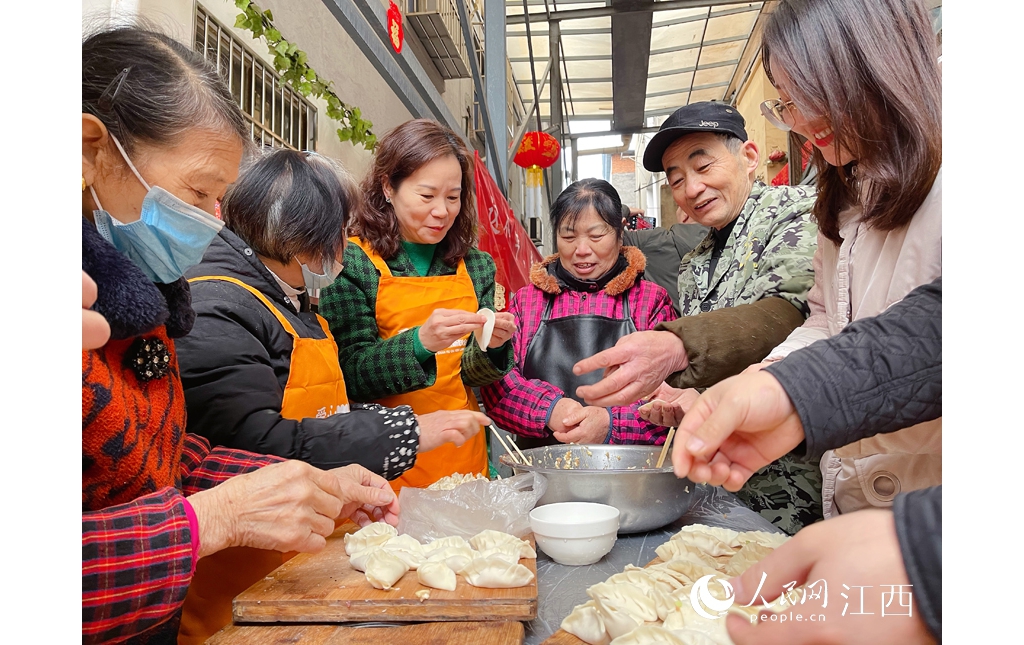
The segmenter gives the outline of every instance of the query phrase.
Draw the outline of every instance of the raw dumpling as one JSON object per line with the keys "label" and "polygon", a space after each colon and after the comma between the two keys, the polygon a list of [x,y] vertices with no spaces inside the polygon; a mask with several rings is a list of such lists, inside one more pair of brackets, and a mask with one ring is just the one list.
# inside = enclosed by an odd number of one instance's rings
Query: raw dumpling
{"label": "raw dumpling", "polygon": [[738,547],[739,543],[736,538],[741,534],[734,530],[700,524],[693,524],[682,528],[678,533],[674,535],[671,539],[681,539],[685,536],[696,534],[705,534],[713,537],[720,541],[732,546]]}
{"label": "raw dumpling", "polygon": [[408,566],[410,570],[416,570],[425,560],[424,551],[422,545],[413,537],[406,535],[402,535],[393,538],[384,543],[381,548],[400,559]]}
{"label": "raw dumpling", "polygon": [[470,545],[475,549],[481,552],[506,545],[513,545],[519,549],[519,558],[536,558],[537,554],[528,541],[520,539],[510,534],[489,529],[481,532],[470,539]]}
{"label": "raw dumpling", "polygon": [[753,543],[774,549],[779,547],[789,539],[789,536],[778,533],[771,533],[763,531],[748,531],[737,534],[736,542],[742,545]]}
{"label": "raw dumpling", "polygon": [[426,562],[419,568],[417,573],[419,582],[423,585],[443,590],[454,591],[457,585],[456,575],[454,571],[447,566],[444,562],[436,561],[434,562]]}
{"label": "raw dumpling", "polygon": [[377,589],[389,590],[409,569],[405,563],[393,555],[380,548],[375,550],[367,559],[365,569],[365,575],[368,582]]}
{"label": "raw dumpling", "polygon": [[689,585],[694,583],[702,577],[709,574],[716,575],[719,573],[717,569],[703,565],[684,559],[675,559],[667,562],[656,565],[648,568],[663,572],[677,579],[685,585]]}
{"label": "raw dumpling", "polygon": [[637,628],[642,622],[632,617],[628,612],[616,605],[615,600],[609,598],[607,599],[595,599],[594,601],[606,630],[609,637],[613,639],[623,635],[627,634]]}
{"label": "raw dumpling", "polygon": [[560,624],[561,629],[576,636],[590,645],[608,645],[610,640],[605,629],[604,622],[594,600],[589,601],[576,607]]}
{"label": "raw dumpling", "polygon": [[719,564],[714,557],[702,552],[698,548],[683,540],[679,539],[672,539],[656,548],[656,553],[663,561],[667,561],[681,559],[687,559],[714,568]]}
{"label": "raw dumpling", "polygon": [[450,547],[464,547],[467,549],[471,549],[470,545],[465,539],[460,536],[449,536],[434,540],[428,544],[424,545],[424,553],[429,558],[440,550]]}
{"label": "raw dumpling", "polygon": [[611,603],[625,612],[639,623],[657,621],[659,617],[655,600],[646,594],[642,588],[629,584],[613,584],[606,581],[592,586],[587,590],[587,594],[594,600],[606,605]]}
{"label": "raw dumpling", "polygon": [[[680,640],[675,634],[668,630],[656,625],[643,625],[626,634],[614,639],[611,645],[645,645],[649,643],[654,644],[685,645],[689,645],[684,641]],[[710,641],[711,645],[716,645],[714,641]]]}
{"label": "raw dumpling", "polygon": [[350,558],[350,564],[356,571],[366,572],[366,562],[372,554],[382,548],[380,545],[374,545],[353,554]]}
{"label": "raw dumpling", "polygon": [[426,562],[443,562],[456,573],[462,573],[464,570],[478,555],[471,549],[467,546],[451,546],[434,552],[427,558]]}
{"label": "raw dumpling", "polygon": [[345,535],[344,540],[346,552],[350,556],[359,551],[364,550],[370,546],[383,544],[392,538],[397,536],[397,529],[389,524],[382,522],[374,522],[354,533]]}
{"label": "raw dumpling", "polygon": [[754,542],[746,543],[728,562],[722,571],[729,576],[737,576],[742,574],[753,565],[760,561],[773,552],[773,548]]}
{"label": "raw dumpling", "polygon": [[521,556],[521,545],[508,543],[479,551],[481,557],[488,557],[493,556],[498,557],[512,564],[518,563]]}
{"label": "raw dumpling", "polygon": [[487,588],[511,588],[525,586],[533,580],[534,575],[526,566],[519,564],[511,564],[501,559],[492,556],[488,558],[476,558],[461,572],[468,583],[473,586]]}

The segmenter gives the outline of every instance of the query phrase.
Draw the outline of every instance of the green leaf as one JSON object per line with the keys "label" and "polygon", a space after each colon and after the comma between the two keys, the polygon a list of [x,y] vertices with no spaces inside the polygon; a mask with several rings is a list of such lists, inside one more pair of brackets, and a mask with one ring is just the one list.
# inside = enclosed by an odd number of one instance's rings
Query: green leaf
{"label": "green leaf", "polygon": [[287,52],[288,46],[286,42],[279,42],[273,49],[277,54],[283,57]]}
{"label": "green leaf", "polygon": [[351,140],[351,133],[349,130],[338,128],[337,133],[339,140],[343,142]]}
{"label": "green leaf", "polygon": [[357,107],[352,110],[353,117],[357,120],[361,118],[361,113],[360,109]]}
{"label": "green leaf", "polygon": [[250,4],[252,0],[235,0],[235,6],[240,9],[245,10]]}
{"label": "green leaf", "polygon": [[268,28],[265,33],[268,40],[274,42],[279,41],[284,42],[281,35],[280,31],[275,28]]}
{"label": "green leaf", "polygon": [[306,82],[301,82],[298,86],[299,90],[303,95],[308,96],[311,92],[312,88],[310,83]]}
{"label": "green leaf", "polygon": [[284,56],[278,55],[274,58],[275,66],[280,73],[283,73],[288,70],[291,66],[291,60]]}
{"label": "green leaf", "polygon": [[263,16],[265,16],[267,20],[272,21],[274,20],[272,12],[269,9],[263,12]]}
{"label": "green leaf", "polygon": [[294,56],[298,50],[298,46],[294,43],[290,43],[288,49],[287,54],[290,56]]}
{"label": "green leaf", "polygon": [[264,28],[262,22],[258,21],[255,22],[251,20],[249,22],[249,29],[253,32],[254,38],[258,38],[264,34]]}
{"label": "green leaf", "polygon": [[[299,49],[296,53],[296,60],[299,65],[306,65],[308,58],[307,53]],[[315,79],[315,73],[312,69],[308,69],[307,74],[307,78],[311,81]],[[308,76],[310,74],[312,74],[312,77]]]}

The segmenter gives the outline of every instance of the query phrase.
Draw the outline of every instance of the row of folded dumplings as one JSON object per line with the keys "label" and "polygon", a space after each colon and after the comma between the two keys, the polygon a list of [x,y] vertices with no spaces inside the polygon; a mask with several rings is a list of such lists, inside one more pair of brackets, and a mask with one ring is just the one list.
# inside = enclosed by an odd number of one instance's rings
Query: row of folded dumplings
{"label": "row of folded dumplings", "polygon": [[472,586],[488,588],[510,588],[526,586],[534,579],[534,574],[519,562],[520,558],[536,558],[537,554],[529,542],[509,534],[493,530],[485,530],[474,536],[468,541],[458,536],[444,537],[424,545],[409,535],[398,535],[394,526],[378,521],[344,537],[345,548],[353,568],[364,573],[367,581],[377,589],[388,590],[410,570],[415,570],[420,584],[437,589],[455,591],[457,584],[456,574],[462,575],[466,582]]}
{"label": "row of folded dumplings", "polygon": [[[604,582],[592,586],[586,591],[591,600],[576,607],[561,623],[561,628],[591,645],[638,645],[646,643],[664,643],[674,645],[732,645],[723,618],[710,619],[700,615],[691,602],[690,593],[697,581],[708,575],[724,579],[741,574],[784,542],[788,536],[757,531],[739,532],[701,525],[690,525],[655,550],[662,563],[643,568],[627,565],[623,572],[613,575]],[[738,607],[734,604],[730,611],[739,611],[748,617],[767,610],[763,607]],[[717,583],[707,588],[717,600],[726,600],[723,589]]]}

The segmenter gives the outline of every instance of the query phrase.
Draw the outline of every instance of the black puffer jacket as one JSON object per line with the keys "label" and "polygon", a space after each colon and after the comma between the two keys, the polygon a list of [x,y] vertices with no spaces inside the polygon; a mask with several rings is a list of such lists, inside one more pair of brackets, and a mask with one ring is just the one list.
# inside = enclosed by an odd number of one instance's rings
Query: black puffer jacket
{"label": "black puffer jacket", "polygon": [[[815,343],[766,368],[782,383],[804,425],[809,456],[818,457],[824,452],[876,434],[889,432],[937,418],[942,414],[942,379],[941,278],[930,284],[921,286],[877,317],[855,321],[835,337]],[[899,495],[893,506],[898,538],[910,582],[914,585],[915,597],[925,622],[936,639],[941,641],[942,576],[941,486]]]}
{"label": "black puffer jacket", "polygon": [[[293,340],[273,314],[253,295],[237,285],[218,280],[190,284],[196,321],[189,335],[176,341],[187,408],[187,430],[208,438],[213,444],[304,461],[325,469],[356,463],[392,480],[413,466],[417,453],[419,429],[412,410],[407,406],[390,409],[375,405],[352,404],[352,411],[324,418],[309,418],[298,421],[283,418],[280,414],[285,386],[288,380]],[[243,240],[225,227],[209,247],[201,264],[187,272],[187,278],[218,274],[235,278],[259,290],[277,307],[302,337],[326,338],[303,293],[301,312],[297,312],[267,269]]]}

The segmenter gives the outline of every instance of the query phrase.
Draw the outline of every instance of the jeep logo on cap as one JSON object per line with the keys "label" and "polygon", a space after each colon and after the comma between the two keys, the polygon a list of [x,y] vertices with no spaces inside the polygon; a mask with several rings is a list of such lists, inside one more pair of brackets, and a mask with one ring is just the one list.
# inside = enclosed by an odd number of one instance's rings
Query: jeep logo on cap
{"label": "jeep logo on cap", "polygon": [[704,121],[702,120],[700,123],[700,127],[713,127],[717,128],[719,124],[718,122]]}

